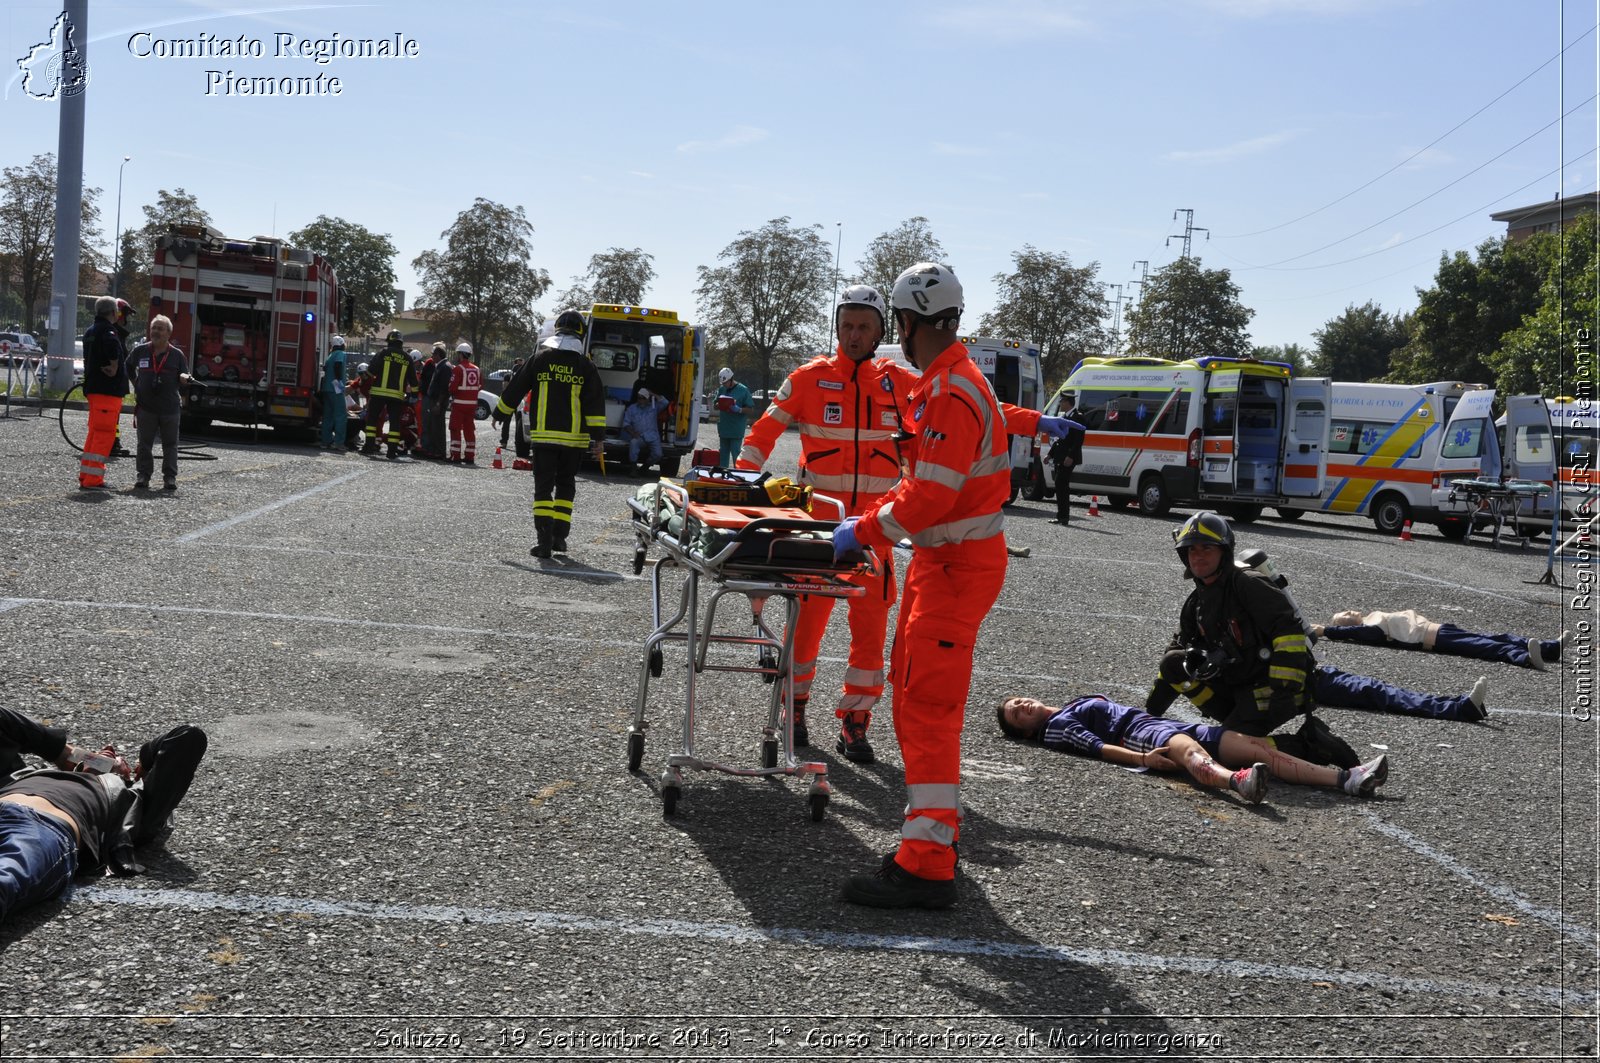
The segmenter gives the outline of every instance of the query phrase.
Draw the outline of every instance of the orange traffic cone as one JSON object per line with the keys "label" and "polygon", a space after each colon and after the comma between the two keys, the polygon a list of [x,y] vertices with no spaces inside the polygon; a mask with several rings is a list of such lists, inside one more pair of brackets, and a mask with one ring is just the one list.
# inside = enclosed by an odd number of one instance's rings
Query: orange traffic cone
{"label": "orange traffic cone", "polygon": [[1091,495],[1091,503],[1087,514],[1092,517],[1100,517],[1101,513],[1099,507],[1097,495]]}
{"label": "orange traffic cone", "polygon": [[1399,541],[1404,542],[1413,542],[1412,529],[1412,521],[1408,519],[1406,520],[1399,536]]}
{"label": "orange traffic cone", "polygon": [[495,449],[494,457],[492,463],[492,468],[496,470],[500,470],[504,468],[502,447],[497,445]]}

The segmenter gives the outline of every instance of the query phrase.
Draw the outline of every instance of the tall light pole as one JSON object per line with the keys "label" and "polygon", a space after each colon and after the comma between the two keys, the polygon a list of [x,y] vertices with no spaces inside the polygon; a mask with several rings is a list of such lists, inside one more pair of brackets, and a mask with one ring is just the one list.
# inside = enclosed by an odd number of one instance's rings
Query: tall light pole
{"label": "tall light pole", "polygon": [[[836,254],[833,278],[833,298],[836,303],[839,293],[840,255],[842,247],[842,221],[836,224]],[[824,354],[831,348],[834,338],[832,334],[834,330],[833,306],[825,307],[825,326],[824,335],[825,339]]]}
{"label": "tall light pole", "polygon": [[122,265],[122,247],[120,221],[123,181],[123,172],[127,163],[132,157],[125,155],[119,168],[119,172],[116,217],[116,226],[114,234],[115,248],[115,269],[111,294],[116,297],[122,279],[121,275]]}

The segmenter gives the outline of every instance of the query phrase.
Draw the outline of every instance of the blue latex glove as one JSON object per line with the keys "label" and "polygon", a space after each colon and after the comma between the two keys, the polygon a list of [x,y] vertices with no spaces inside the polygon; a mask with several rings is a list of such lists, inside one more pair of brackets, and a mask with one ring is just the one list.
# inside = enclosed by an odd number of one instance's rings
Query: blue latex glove
{"label": "blue latex glove", "polygon": [[859,517],[850,517],[840,523],[833,532],[832,539],[835,561],[839,560],[846,554],[851,552],[860,551],[862,547],[856,533],[856,527]]}
{"label": "blue latex glove", "polygon": [[1038,423],[1038,431],[1055,438],[1065,437],[1069,429],[1075,429],[1081,432],[1087,431],[1083,425],[1070,419],[1062,417],[1040,416]]}

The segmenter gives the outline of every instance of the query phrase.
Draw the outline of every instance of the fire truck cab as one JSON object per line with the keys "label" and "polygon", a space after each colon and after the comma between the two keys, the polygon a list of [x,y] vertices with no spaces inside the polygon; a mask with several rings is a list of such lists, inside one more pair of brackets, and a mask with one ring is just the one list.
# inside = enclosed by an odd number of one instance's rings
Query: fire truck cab
{"label": "fire truck cab", "polygon": [[335,327],[339,295],[335,270],[325,257],[311,250],[292,248],[277,238],[229,239],[211,226],[175,225],[158,238],[151,278],[151,317],[163,313],[173,321],[173,343],[189,355],[196,386],[186,396],[185,421],[196,428],[214,420],[263,425],[303,432],[314,428],[320,418],[318,392],[322,358]]}

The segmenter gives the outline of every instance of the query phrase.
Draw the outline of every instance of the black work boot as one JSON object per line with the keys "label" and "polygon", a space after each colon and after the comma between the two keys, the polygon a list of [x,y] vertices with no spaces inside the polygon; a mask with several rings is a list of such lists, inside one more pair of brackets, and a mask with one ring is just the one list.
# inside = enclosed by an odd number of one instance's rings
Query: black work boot
{"label": "black work boot", "polygon": [[874,751],[867,738],[867,731],[871,718],[871,713],[866,711],[856,711],[845,714],[841,732],[836,741],[836,750],[854,763],[869,764],[876,762]]}
{"label": "black work boot", "polygon": [[913,908],[940,909],[949,907],[957,901],[957,890],[954,879],[946,880],[924,879],[905,870],[892,858],[884,861],[880,867],[872,873],[853,876],[847,880],[842,892],[845,900],[862,905],[880,908]]}
{"label": "black work boot", "polygon": [[808,729],[804,718],[804,713],[808,698],[796,698],[793,714],[793,736],[795,749],[810,748]]}

